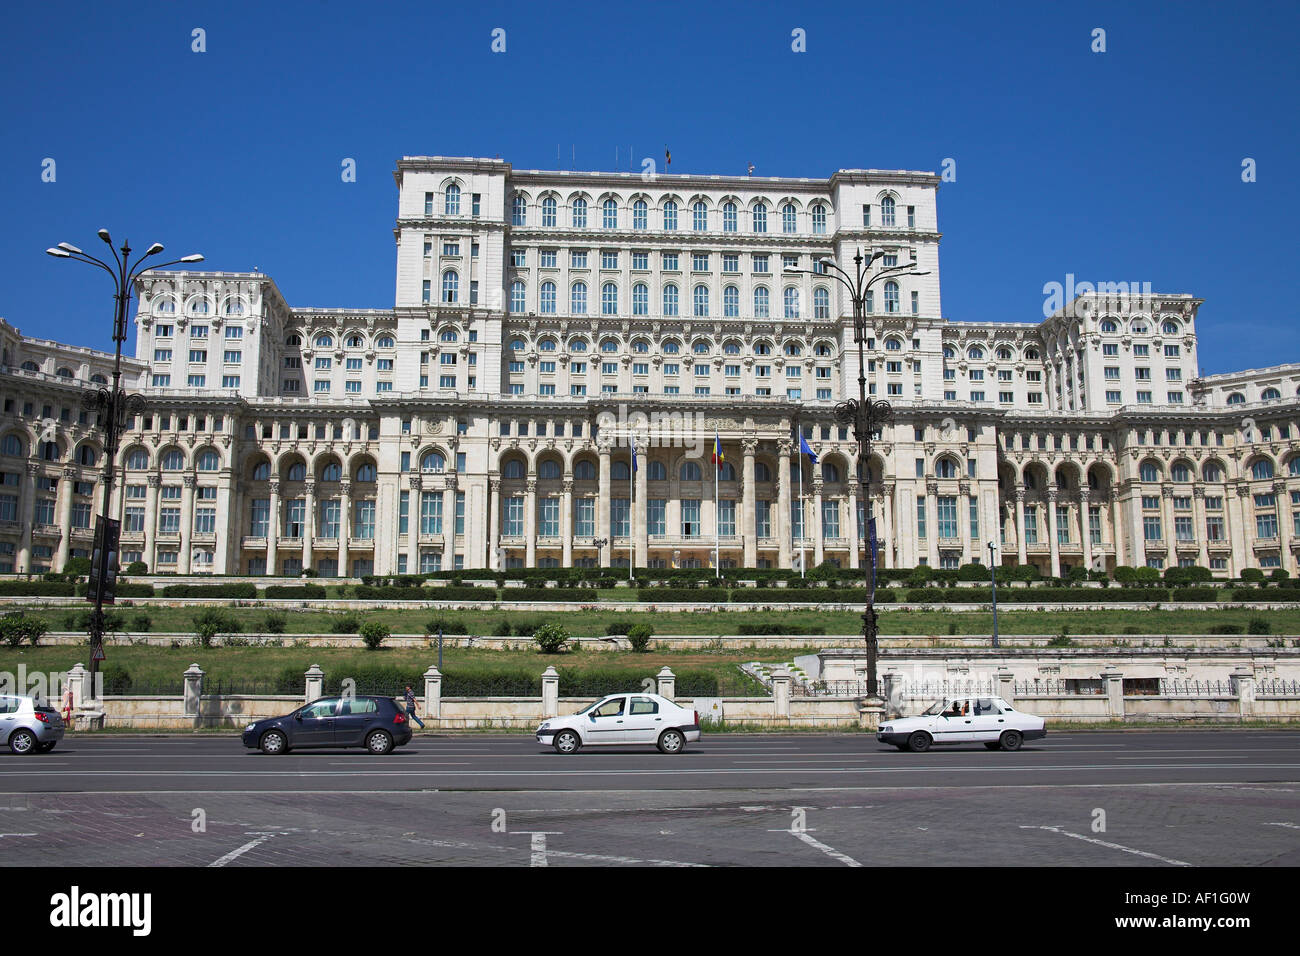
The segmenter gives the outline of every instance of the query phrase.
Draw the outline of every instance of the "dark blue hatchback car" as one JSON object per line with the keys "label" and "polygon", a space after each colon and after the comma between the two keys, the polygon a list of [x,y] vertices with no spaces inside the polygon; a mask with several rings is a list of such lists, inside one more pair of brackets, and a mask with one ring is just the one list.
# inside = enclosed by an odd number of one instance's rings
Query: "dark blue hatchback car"
{"label": "dark blue hatchback car", "polygon": [[292,749],[365,747],[370,753],[385,754],[410,741],[412,736],[409,720],[393,698],[379,696],[324,697],[311,702],[285,716],[265,719],[246,725],[242,735],[243,745],[251,749],[260,749],[267,754],[284,754]]}

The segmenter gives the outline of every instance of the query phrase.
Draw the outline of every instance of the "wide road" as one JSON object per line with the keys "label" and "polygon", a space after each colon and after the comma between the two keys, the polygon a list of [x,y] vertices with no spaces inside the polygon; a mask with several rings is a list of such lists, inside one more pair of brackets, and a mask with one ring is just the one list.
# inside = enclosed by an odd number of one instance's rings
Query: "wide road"
{"label": "wide road", "polygon": [[1112,866],[1300,865],[1300,733],[1287,731],[1057,732],[1014,753],[989,752],[980,747],[902,754],[865,735],[716,735],[673,757],[647,749],[588,749],[566,758],[538,746],[529,736],[424,735],[386,758],[355,751],[298,752],[274,758],[243,750],[236,736],[73,736],[48,756],[0,756],[0,863],[12,865],[215,865],[219,866],[401,864],[572,865],[1099,865]]}

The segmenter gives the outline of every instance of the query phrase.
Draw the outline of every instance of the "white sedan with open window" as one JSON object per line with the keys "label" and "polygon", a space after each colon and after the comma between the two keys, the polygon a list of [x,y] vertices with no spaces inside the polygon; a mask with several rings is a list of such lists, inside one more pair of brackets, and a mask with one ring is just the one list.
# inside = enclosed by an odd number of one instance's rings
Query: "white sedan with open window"
{"label": "white sedan with open window", "polygon": [[688,742],[698,742],[701,734],[698,713],[684,708],[657,694],[633,693],[606,696],[571,716],[552,718],[542,723],[536,732],[538,743],[553,747],[560,754],[572,754],[584,746],[621,746],[654,745],[664,754],[681,753]]}
{"label": "white sedan with open window", "polygon": [[877,731],[877,740],[894,746],[901,750],[924,752],[934,745],[982,743],[987,750],[1017,751],[1025,740],[1041,739],[1047,735],[1044,718],[1018,711],[999,697],[959,696],[941,699],[918,716],[892,719],[882,722]]}

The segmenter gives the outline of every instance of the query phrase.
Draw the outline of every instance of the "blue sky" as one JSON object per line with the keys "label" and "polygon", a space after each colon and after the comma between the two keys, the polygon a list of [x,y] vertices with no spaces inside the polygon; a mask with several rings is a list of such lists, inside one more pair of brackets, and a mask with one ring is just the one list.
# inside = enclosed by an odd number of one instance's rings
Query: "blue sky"
{"label": "blue sky", "polygon": [[[626,171],[672,147],[672,172],[724,173],[824,177],[846,166],[940,170],[945,158],[955,159],[957,178],[939,190],[944,313],[953,320],[1035,321],[1041,315],[1044,283],[1067,280],[1150,282],[1157,292],[1190,292],[1207,300],[1200,314],[1201,367],[1208,373],[1300,361],[1300,324],[1295,319],[1296,227],[1300,219],[1296,42],[1300,5],[1292,3],[931,3],[905,5],[780,3],[530,4],[147,2],[7,5],[0,34],[0,281],[0,314],[27,333],[108,348],[111,304],[104,274],[42,254],[59,240],[103,250],[93,233],[102,226],[142,248],[159,240],[175,255],[202,251],[212,270],[263,269],[295,306],[388,307],[394,299],[394,161],[403,154],[500,156],[519,168],[556,168],[557,145],[568,168]],[[1240,164],[1248,156],[1257,162],[1257,182],[1242,183]],[[358,182],[341,182],[342,159],[357,160]],[[506,30],[506,53],[491,53],[491,30]],[[193,29],[206,30],[206,53],[191,52]],[[1093,29],[1106,30],[1106,53],[1091,52]],[[795,28],[806,31],[806,53],[790,50]],[[41,182],[44,159],[55,159],[56,182]]]}

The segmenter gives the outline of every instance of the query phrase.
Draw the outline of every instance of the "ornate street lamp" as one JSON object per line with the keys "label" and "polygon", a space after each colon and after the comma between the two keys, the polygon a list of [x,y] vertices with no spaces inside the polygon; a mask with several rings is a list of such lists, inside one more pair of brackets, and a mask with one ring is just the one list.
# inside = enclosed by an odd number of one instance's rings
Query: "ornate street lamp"
{"label": "ornate street lamp", "polygon": [[138,260],[131,264],[129,243],[124,240],[119,250],[113,248],[111,236],[106,229],[100,229],[97,234],[110,248],[114,261],[112,265],[64,241],[45,251],[51,256],[84,262],[101,268],[112,277],[114,284],[115,312],[113,328],[115,355],[111,388],[101,388],[83,395],[83,406],[96,412],[104,434],[104,488],[102,512],[97,523],[97,566],[92,569],[92,583],[97,582],[92,594],[94,604],[90,624],[91,652],[91,688],[95,687],[105,628],[103,608],[110,581],[111,562],[116,559],[116,540],[110,532],[111,512],[111,497],[119,438],[128,416],[138,413],[143,404],[138,395],[127,396],[121,385],[122,346],[127,334],[127,311],[135,281],[143,272],[178,264],[189,264],[203,261],[204,256],[195,254],[160,264],[141,268],[145,260],[162,252],[164,248],[160,243],[153,243]]}
{"label": "ornate street lamp", "polygon": [[854,269],[851,274],[828,256],[818,260],[821,270],[784,269],[783,272],[832,277],[848,292],[853,308],[854,336],[859,358],[859,397],[839,403],[835,408],[835,419],[841,424],[852,425],[859,448],[858,476],[860,487],[860,499],[864,504],[869,560],[864,563],[867,592],[863,629],[867,652],[867,691],[869,696],[878,696],[877,668],[878,654],[878,620],[874,605],[876,551],[872,529],[874,521],[869,493],[869,459],[873,435],[893,418],[890,402],[871,399],[867,391],[865,354],[866,324],[866,300],[873,285],[882,280],[907,275],[925,275],[929,273],[917,270],[915,260],[899,266],[888,266],[873,272],[873,265],[886,254],[880,250],[865,257],[859,248],[853,258]]}

